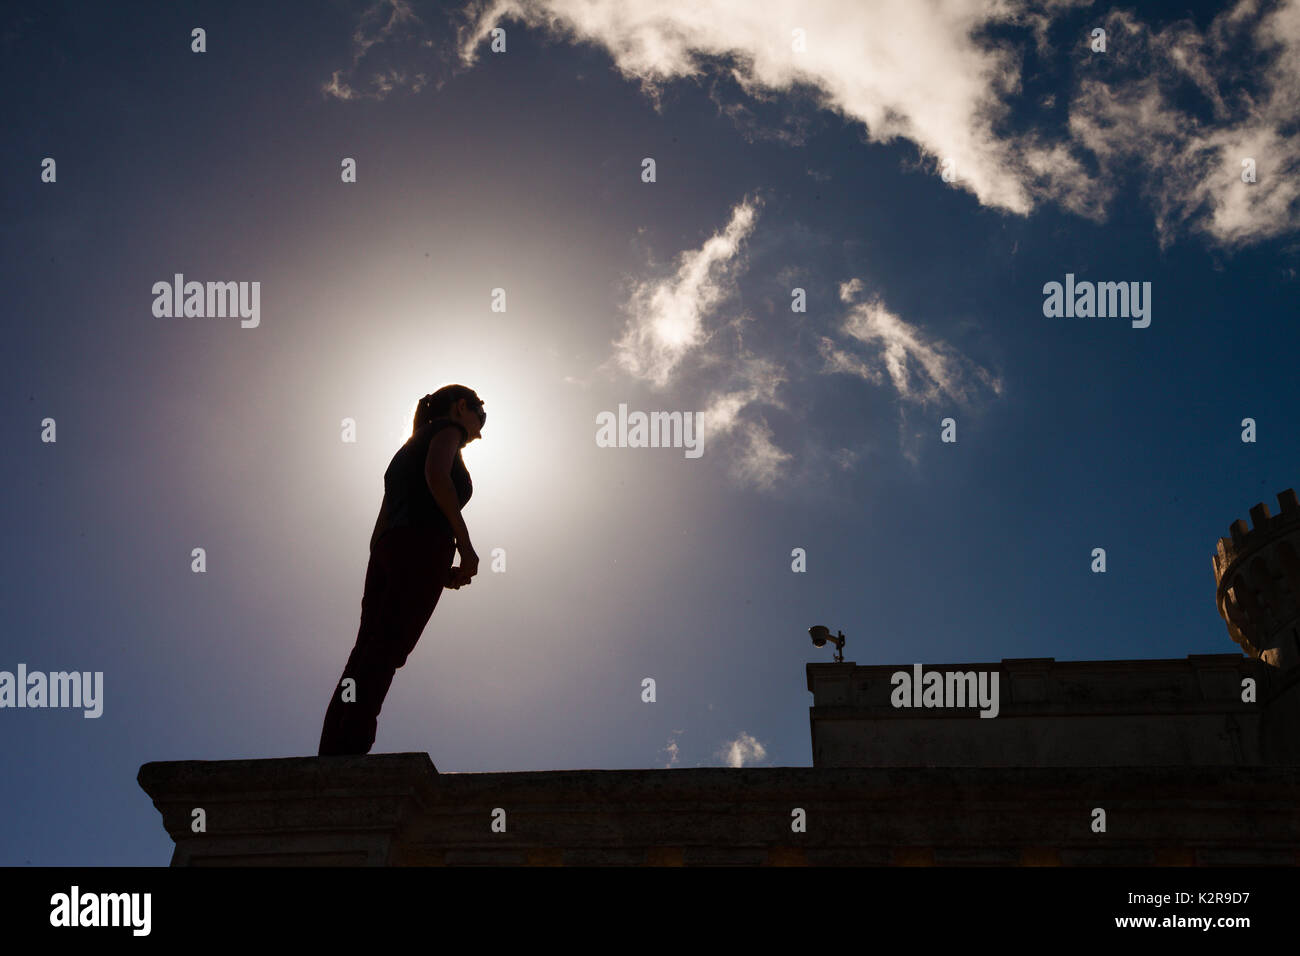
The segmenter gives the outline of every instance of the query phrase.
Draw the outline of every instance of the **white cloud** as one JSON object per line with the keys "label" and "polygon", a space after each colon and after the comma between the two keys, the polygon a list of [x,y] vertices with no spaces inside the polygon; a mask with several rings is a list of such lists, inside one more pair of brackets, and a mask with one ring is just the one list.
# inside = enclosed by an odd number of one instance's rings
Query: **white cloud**
{"label": "white cloud", "polygon": [[743,243],[754,231],[761,200],[749,197],[734,205],[727,225],[697,248],[679,253],[673,273],[661,278],[634,281],[624,307],[628,322],[614,346],[613,363],[620,369],[661,389],[684,376],[687,366],[702,379],[707,396],[700,413],[702,435],[709,448],[726,447],[732,475],[742,483],[768,489],[778,481],[782,465],[793,457],[775,444],[769,426],[745,411],[754,405],[783,406],[777,391],[787,378],[779,362],[756,355],[742,346],[732,352],[716,340],[723,328],[737,332],[748,318],[742,315],[721,322],[722,306],[736,294],[736,281],[744,268]]}
{"label": "white cloud", "polygon": [[[872,298],[853,306],[842,326],[842,332],[867,349],[865,358],[855,354],[854,345],[842,349],[830,337],[821,337],[821,350],[827,372],[852,374],[876,385],[890,384],[902,401],[927,406],[949,400],[970,404],[982,389],[987,389],[1000,396],[1003,387],[1000,379],[966,359],[944,343],[930,337],[889,310],[879,298]],[[861,280],[855,279],[841,286],[841,296],[847,303],[862,287]]]}
{"label": "white cloud", "polygon": [[742,731],[735,739],[724,744],[720,755],[728,767],[738,768],[766,759],[766,749],[756,738]]}
{"label": "white cloud", "polygon": [[732,364],[731,375],[736,387],[715,393],[701,414],[705,439],[711,444],[721,437],[732,436],[731,472],[742,483],[769,489],[779,480],[782,465],[791,459],[792,455],[782,450],[774,443],[770,429],[764,422],[740,417],[748,406],[758,404],[782,407],[776,391],[786,380],[785,373],[776,362],[747,354]]}
{"label": "white cloud", "polygon": [[[679,253],[668,276],[634,281],[624,307],[628,321],[607,364],[660,388],[687,382],[702,389],[701,434],[709,450],[724,449],[732,476],[742,484],[768,490],[780,483],[795,455],[780,447],[760,408],[785,409],[780,391],[790,378],[784,360],[759,354],[739,343],[747,315],[723,318],[743,269],[743,242],[757,230],[758,200],[744,199],[733,208],[727,226],[696,248]],[[995,376],[888,310],[878,296],[852,306],[865,287],[863,279],[853,278],[839,284],[838,297],[851,308],[832,336],[818,337],[822,372],[851,374],[893,391],[901,401],[925,406],[941,402],[973,403],[986,391],[1000,396],[1003,383]],[[900,429],[900,444],[907,458],[916,461],[915,436]],[[850,468],[855,458],[841,453],[832,459],[840,469]]]}
{"label": "white cloud", "polygon": [[[472,65],[489,30],[503,19],[515,19],[577,42],[598,43],[607,50],[617,68],[658,103],[662,85],[673,80],[725,71],[753,99],[811,89],[823,107],[861,124],[871,142],[911,141],[935,168],[948,157],[955,161],[956,187],[968,190],[985,206],[1025,215],[1044,200],[1100,221],[1119,177],[1132,161],[1155,181],[1157,226],[1164,241],[1183,223],[1229,246],[1255,241],[1296,228],[1297,165],[1300,149],[1294,122],[1300,102],[1300,0],[1290,0],[1263,14],[1255,0],[1244,0],[1218,17],[1204,36],[1186,21],[1153,33],[1122,12],[1109,15],[1109,52],[1092,57],[1082,37],[1074,48],[1051,51],[1047,27],[1082,0],[699,0],[496,0],[473,9],[458,38],[461,61]],[[1010,101],[1021,92],[1021,52],[1012,42],[988,40],[989,27],[1028,27],[1041,56],[1075,57],[1080,73],[1123,61],[1127,36],[1147,39],[1137,75],[1109,85],[1089,74],[1079,81],[1066,128],[1009,130]],[[1173,93],[1160,84],[1178,77],[1196,86],[1214,112],[1200,120],[1174,105]],[[1228,93],[1241,79],[1236,73],[1243,37],[1247,52],[1262,55],[1257,94]],[[1239,182],[1239,158],[1253,154],[1267,177],[1250,187]],[[806,31],[807,51],[792,50],[794,28]],[[723,108],[733,116],[746,115],[742,104]],[[801,137],[774,130],[773,136],[799,141]],[[1090,150],[1102,168],[1089,172]]]}
{"label": "white cloud", "polygon": [[708,337],[703,326],[703,317],[735,291],[734,278],[743,263],[739,256],[741,243],[752,232],[760,200],[748,199],[737,204],[725,229],[708,240],[698,249],[680,253],[675,274],[667,279],[641,282],[634,286],[625,308],[629,315],[629,322],[623,335],[615,344],[617,361],[625,370],[660,387],[666,384],[680,361],[691,351],[704,344]]}
{"label": "white cloud", "polygon": [[842,302],[847,303],[851,302],[863,290],[864,285],[861,279],[854,278],[849,281],[841,283],[839,287],[839,295]]}
{"label": "white cloud", "polygon": [[[491,26],[509,17],[577,41],[603,45],[624,77],[636,80],[657,105],[661,86],[671,80],[702,75],[711,68],[727,72],[748,96],[759,99],[800,87],[814,91],[823,106],[863,125],[872,142],[908,139],[936,164],[949,156],[957,160],[960,185],[988,205],[1024,214],[1034,206],[1034,189],[1047,189],[1070,195],[1084,168],[1054,145],[1026,136],[1008,140],[994,130],[1008,113],[1007,96],[1019,91],[1019,54],[1008,45],[983,42],[976,37],[988,26],[1028,22],[1045,4],[976,0],[698,0],[686,4],[676,0],[500,0],[486,7],[460,38],[461,61],[472,65]],[[794,51],[793,29],[805,30],[806,51]]]}
{"label": "white cloud", "polygon": [[[673,80],[725,74],[753,101],[808,91],[822,107],[861,125],[871,142],[910,141],[936,171],[947,158],[956,163],[953,187],[967,190],[986,206],[1022,215],[1046,200],[1101,221],[1119,183],[1137,169],[1146,179],[1162,244],[1188,228],[1228,247],[1252,243],[1297,229],[1300,201],[1300,0],[1269,4],[1240,0],[1201,31],[1187,19],[1153,30],[1122,10],[1105,15],[1108,52],[1092,55],[1084,35],[1064,50],[1050,49],[1048,28],[1084,0],[636,0],[484,0],[459,11],[456,46],[462,64],[473,65],[493,27],[512,19],[572,41],[602,45],[622,75],[637,82],[659,109],[662,88]],[[340,100],[382,99],[395,89],[422,90],[431,78],[408,63],[433,44],[409,0],[375,0],[363,13],[352,37],[350,67],[333,72],[321,91]],[[1009,36],[993,41],[989,29],[1026,27],[1041,58],[1073,63],[1062,97],[1070,100],[1068,124],[1051,130],[1031,117],[1011,129],[1011,105],[1022,89],[1022,51]],[[804,119],[798,110],[789,117],[796,130],[768,129],[770,137],[800,144]],[[718,103],[741,126],[757,124],[744,102]],[[1258,182],[1241,183],[1240,160],[1249,157],[1257,161]],[[805,30],[807,50],[793,50],[792,30]],[[1039,108],[1050,111],[1057,97],[1053,92],[1038,98]],[[660,361],[671,361],[671,341]]]}
{"label": "white cloud", "polygon": [[[1071,104],[1071,129],[1075,138],[1098,157],[1106,181],[1116,181],[1128,165],[1143,167],[1162,245],[1168,245],[1184,227],[1201,232],[1224,246],[1244,245],[1296,230],[1300,177],[1300,2],[1293,0],[1266,10],[1252,0],[1243,0],[1218,16],[1203,34],[1184,20],[1154,31],[1122,11],[1107,17],[1108,45],[1118,56],[1113,80],[1085,79]],[[1245,183],[1241,178],[1243,158],[1256,161],[1257,182]],[[1258,68],[1243,76],[1239,65],[1246,54],[1264,56]],[[1195,113],[1187,104],[1198,100],[1203,107]]]}

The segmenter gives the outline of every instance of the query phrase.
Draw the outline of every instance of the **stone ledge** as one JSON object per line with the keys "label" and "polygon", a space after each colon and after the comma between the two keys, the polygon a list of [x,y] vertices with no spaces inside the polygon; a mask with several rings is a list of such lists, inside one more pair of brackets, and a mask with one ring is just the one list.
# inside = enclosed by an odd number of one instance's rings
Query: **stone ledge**
{"label": "stone ledge", "polygon": [[[669,770],[587,770],[439,774],[423,752],[349,757],[148,763],[137,778],[158,809],[176,846],[172,865],[1063,865],[1251,863],[1293,865],[1300,859],[1300,767],[1158,767],[688,768]],[[1107,810],[1108,833],[1092,834],[1089,824],[1093,806]],[[791,832],[791,811],[800,806],[807,814],[807,833]],[[193,808],[206,810],[206,833],[190,832]],[[507,832],[491,832],[493,810],[505,809]]]}

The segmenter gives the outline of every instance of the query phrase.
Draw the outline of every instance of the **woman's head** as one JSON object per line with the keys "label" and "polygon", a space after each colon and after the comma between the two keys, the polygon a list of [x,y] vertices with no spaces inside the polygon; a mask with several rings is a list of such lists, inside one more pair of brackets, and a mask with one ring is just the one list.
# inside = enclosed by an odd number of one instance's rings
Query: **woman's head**
{"label": "woman's head", "polygon": [[487,418],[484,403],[473,389],[459,384],[445,386],[423,397],[419,402],[413,418],[413,433],[426,423],[438,418],[449,418],[465,427],[468,434],[467,442],[481,437],[481,429]]}

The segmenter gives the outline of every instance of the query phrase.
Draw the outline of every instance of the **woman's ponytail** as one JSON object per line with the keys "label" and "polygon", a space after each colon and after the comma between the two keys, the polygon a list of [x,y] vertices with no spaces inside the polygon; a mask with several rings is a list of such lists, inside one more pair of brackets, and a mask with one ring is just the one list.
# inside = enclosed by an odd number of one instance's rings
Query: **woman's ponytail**
{"label": "woman's ponytail", "polygon": [[462,385],[455,384],[445,386],[432,393],[426,395],[420,399],[413,417],[412,434],[428,422],[448,414],[452,406],[461,398],[465,398],[472,404],[479,404],[479,398],[474,390]]}

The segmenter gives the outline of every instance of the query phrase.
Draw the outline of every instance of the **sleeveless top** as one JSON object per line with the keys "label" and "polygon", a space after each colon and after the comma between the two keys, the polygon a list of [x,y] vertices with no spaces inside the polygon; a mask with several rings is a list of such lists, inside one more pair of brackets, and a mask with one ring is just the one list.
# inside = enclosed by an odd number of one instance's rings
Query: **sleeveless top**
{"label": "sleeveless top", "polygon": [[[384,475],[387,520],[380,532],[379,538],[393,528],[407,526],[426,528],[433,533],[454,538],[452,526],[432,495],[425,476],[425,466],[429,445],[433,436],[448,426],[457,428],[467,436],[464,427],[445,417],[430,421],[420,427],[393,457]],[[450,474],[459,504],[462,508],[472,496],[472,483],[458,447],[453,461]]]}

